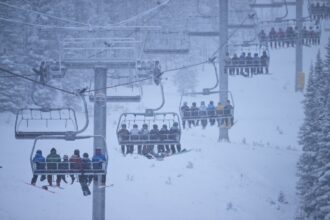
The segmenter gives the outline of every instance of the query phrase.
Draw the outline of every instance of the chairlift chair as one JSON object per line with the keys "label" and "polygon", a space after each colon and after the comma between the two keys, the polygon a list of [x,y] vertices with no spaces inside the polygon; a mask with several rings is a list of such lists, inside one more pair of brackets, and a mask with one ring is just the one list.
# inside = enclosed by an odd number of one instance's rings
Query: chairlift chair
{"label": "chairlift chair", "polygon": [[[107,173],[108,157],[107,147],[106,142],[104,137],[99,135],[91,135],[77,136],[73,133],[68,133],[65,135],[45,135],[39,136],[35,138],[30,156],[30,163],[33,175],[104,175]],[[74,141],[86,139],[90,139],[93,138],[97,138],[102,140],[104,148],[102,153],[106,156],[106,162],[92,162],[85,164],[78,164],[73,162],[65,161],[61,160],[61,162],[33,162],[33,158],[36,152],[36,147],[40,141],[45,140],[49,141],[52,140],[58,141],[60,140],[73,143]],[[74,149],[70,149],[70,153],[73,152]],[[41,147],[37,149],[43,149],[44,146]],[[75,144],[74,147],[78,147]]]}
{"label": "chairlift chair", "polygon": [[[225,59],[225,73],[226,73],[232,76],[235,75],[241,75],[247,77],[262,74],[268,74],[270,57],[268,46],[266,45],[253,44],[248,42],[243,42],[243,44],[235,44],[229,45],[229,51]],[[239,57],[244,54],[244,59],[241,57]]]}
{"label": "chairlift chair", "polygon": [[147,34],[146,41],[144,45],[143,52],[146,54],[185,54],[189,53],[190,47],[190,42],[188,37],[185,33],[181,32],[162,32],[158,31],[156,32],[151,32]]}
{"label": "chairlift chair", "polygon": [[170,129],[174,123],[177,123],[180,131],[181,131],[181,127],[178,113],[172,112],[160,112],[158,113],[150,111],[152,112],[140,113],[122,113],[119,119],[117,127],[117,137],[119,145],[155,145],[180,144],[181,132],[174,134],[164,134],[157,137],[157,136],[151,134],[145,135],[139,134],[141,135],[120,135],[119,131],[124,123],[128,130],[132,129],[133,125],[138,125],[138,128],[142,128],[142,124],[147,124],[150,130],[154,124],[157,124],[159,129],[165,124]]}
{"label": "chairlift chair", "polygon": [[68,108],[25,108],[18,110],[16,115],[15,126],[15,139],[34,139],[39,136],[46,135],[64,135],[71,132],[80,133],[86,129],[89,122],[88,117],[87,104],[85,98],[83,94],[78,94],[82,100],[84,105],[85,115],[85,124],[83,128],[79,131],[76,114],[74,109]]}
{"label": "chairlift chair", "polygon": [[[235,109],[234,100],[231,91],[211,91],[208,89],[203,89],[203,92],[191,92],[183,93],[180,100],[179,110],[182,123],[188,122],[189,124],[192,120],[194,123],[198,121],[203,121],[214,120],[214,124],[217,120],[219,126],[224,126],[228,124],[227,128],[231,128],[233,126],[234,110]],[[194,102],[198,105],[197,101],[195,100],[204,101],[207,107],[208,101],[213,101],[215,109],[211,110],[207,109],[206,111],[198,109],[192,111],[191,109],[187,110],[184,110],[181,108],[185,102],[189,107]],[[228,109],[225,108],[226,103],[222,103],[224,109],[217,109],[216,100],[219,99],[215,97],[213,100],[206,100],[206,97],[211,97],[209,96],[214,94],[222,96],[226,98],[231,103],[232,108]],[[194,100],[188,104],[187,100]],[[198,98],[203,96],[203,99]],[[195,106],[198,108],[200,106]]]}

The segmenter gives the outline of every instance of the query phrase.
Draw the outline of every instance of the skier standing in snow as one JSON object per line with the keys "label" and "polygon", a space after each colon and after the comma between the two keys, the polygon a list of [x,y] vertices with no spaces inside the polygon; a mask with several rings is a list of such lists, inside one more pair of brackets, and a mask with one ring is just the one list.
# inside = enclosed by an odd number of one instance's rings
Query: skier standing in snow
{"label": "skier standing in snow", "polygon": [[[37,150],[35,155],[33,159],[33,163],[36,163],[36,169],[39,170],[44,170],[45,168],[45,164],[46,160],[45,159],[42,155],[42,151],[41,150]],[[31,185],[35,185],[38,177],[38,175],[33,175],[31,182]],[[40,179],[40,181],[42,181],[46,179],[45,175],[42,175]]]}

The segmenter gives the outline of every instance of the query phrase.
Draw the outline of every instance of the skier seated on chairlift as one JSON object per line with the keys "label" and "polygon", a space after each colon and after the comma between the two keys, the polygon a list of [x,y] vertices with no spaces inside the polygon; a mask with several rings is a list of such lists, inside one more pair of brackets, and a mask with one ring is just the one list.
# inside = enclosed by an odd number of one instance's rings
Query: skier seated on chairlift
{"label": "skier seated on chairlift", "polygon": [[[139,133],[140,140],[148,141],[149,139],[149,133],[148,126],[147,124],[143,124],[141,129]],[[147,145],[149,144],[144,144],[142,147],[142,154],[147,154],[148,152],[148,148],[151,148]]]}
{"label": "skier seated on chairlift", "polygon": [[227,101],[224,107],[224,115],[226,116],[225,121],[226,127],[230,127],[233,126],[234,122],[233,113],[232,115],[233,110],[233,106],[231,105],[230,100],[227,100]]}
{"label": "skier seated on chairlift", "polygon": [[[44,170],[46,166],[45,161],[46,163],[45,157],[43,157],[42,152],[41,150],[37,150],[35,156],[33,158],[32,162],[35,163],[35,169],[38,170]],[[33,176],[31,180],[31,185],[35,185],[38,177],[38,175],[33,175]],[[45,175],[41,175],[40,181],[44,181],[46,179]]]}
{"label": "skier seated on chairlift", "polygon": [[[129,135],[130,133],[130,140],[134,142],[134,141],[139,140],[139,136],[140,130],[139,132],[138,125],[136,124],[134,124],[132,130],[131,128]],[[138,145],[138,154],[141,154],[142,152],[142,146],[140,145]],[[134,149],[134,144],[133,146],[133,151]]]}
{"label": "skier seated on chairlift", "polygon": [[[64,172],[69,170],[69,160],[68,155],[63,155],[63,159],[61,163],[59,163],[59,170],[64,171]],[[66,183],[67,183],[65,175],[60,175],[61,180],[62,180]]]}
{"label": "skier seated on chairlift", "polygon": [[[160,135],[159,131],[158,126],[157,124],[154,124],[152,129],[150,131],[150,139],[151,141],[156,140],[160,140]],[[154,152],[154,145],[150,145],[146,148],[148,148],[147,151],[149,153],[153,154]]]}
{"label": "skier seated on chairlift", "polygon": [[[129,132],[127,128],[126,124],[122,124],[121,127],[121,128],[118,132],[118,134],[120,141],[128,141],[129,139]],[[127,152],[127,154],[131,152],[131,146],[129,145],[121,145],[121,149],[124,156]],[[126,148],[126,153],[125,151]]]}
{"label": "skier seated on chairlift", "polygon": [[[46,159],[47,165],[47,169],[50,170],[58,170],[58,165],[59,165],[61,161],[61,156],[56,153],[56,149],[54,148],[52,148],[49,155],[48,155]],[[61,180],[61,175],[56,175],[56,184],[59,188]],[[51,175],[47,175],[47,180],[50,186],[52,186],[52,180],[53,176]]]}
{"label": "skier seated on chairlift", "polygon": [[88,153],[84,153],[83,156],[82,160],[81,158],[82,173],[83,174],[79,175],[79,182],[81,186],[83,193],[84,196],[90,195],[91,194],[90,190],[88,186],[92,181],[93,179],[93,175],[84,175],[83,172],[87,170],[91,170],[92,166],[91,165],[91,161],[89,157]]}
{"label": "skier seated on chairlift", "polygon": [[[191,107],[190,108],[191,113],[192,117],[198,117],[199,115],[199,109],[196,104],[196,102],[193,102]],[[196,124],[194,119],[193,124],[194,126],[198,126],[199,122],[199,120],[196,120]]]}
{"label": "skier seated on chairlift", "polygon": [[265,43],[267,40],[267,36],[264,30],[263,29],[259,32],[258,36],[260,40],[260,43]]}
{"label": "skier seated on chairlift", "polygon": [[258,53],[254,53],[254,55],[252,59],[252,62],[251,75],[259,73],[260,69],[260,59],[258,55]]}
{"label": "skier seated on chairlift", "polygon": [[[211,117],[215,116],[216,114],[216,109],[214,105],[214,102],[212,101],[210,101],[207,107],[207,115]],[[216,118],[210,118],[209,121],[211,126],[213,126],[214,125],[216,120],[214,119]]]}
{"label": "skier seated on chairlift", "polygon": [[[178,123],[176,122],[175,121],[169,131],[169,139],[174,140],[178,140],[179,137],[181,132],[178,126]],[[181,145],[179,144],[176,145],[176,149],[175,150],[175,145],[173,144],[170,145],[172,154],[175,154],[177,152],[181,152]]]}
{"label": "skier seated on chairlift", "polygon": [[235,53],[232,58],[233,71],[235,72],[236,69],[236,75],[239,75],[239,66],[238,68],[239,64],[239,58],[236,53]]}
{"label": "skier seated on chairlift", "polygon": [[[217,116],[223,116],[224,114],[224,105],[220,102],[219,101],[216,108],[216,112]],[[218,127],[219,127],[224,124],[224,119],[219,119],[219,118],[217,119]]]}
{"label": "skier seated on chairlift", "polygon": [[[207,116],[207,109],[204,101],[201,101],[201,104],[199,108],[199,116],[205,116],[203,117]],[[203,118],[202,120],[201,118],[201,123],[203,130],[207,125],[207,118]]]}
{"label": "skier seated on chairlift", "polygon": [[[106,161],[107,160],[105,156],[102,152],[102,149],[97,147],[96,146],[94,154],[92,158],[93,170],[98,170],[103,168],[103,165]],[[105,185],[106,183],[106,175],[102,174],[101,177],[101,185]],[[98,176],[100,175],[94,175],[94,180],[97,184],[98,180]]]}
{"label": "skier seated on chairlift", "polygon": [[227,52],[224,60],[225,66],[225,74],[228,74],[233,75],[233,71],[232,71],[233,69],[232,64],[232,60],[228,52]]}
{"label": "skier seated on chairlift", "polygon": [[285,39],[287,38],[285,33],[282,28],[279,28],[279,29],[276,35],[277,37],[277,43],[278,47],[282,47],[285,46],[285,42],[289,39]]}
{"label": "skier seated on chairlift", "polygon": [[269,33],[269,39],[270,47],[273,47],[273,43],[274,43],[274,47],[277,48],[276,37],[277,39],[277,32],[276,32],[274,27],[272,27]]}
{"label": "skier seated on chairlift", "polygon": [[[76,171],[80,171],[81,169],[81,161],[80,152],[77,148],[76,150],[75,148],[74,153],[70,158],[69,160],[70,164],[70,170]],[[71,184],[73,184],[75,180],[75,179],[74,175],[70,175],[71,179]]]}
{"label": "skier seated on chairlift", "polygon": [[187,102],[183,102],[185,103],[180,107],[182,108],[180,108],[183,115],[182,121],[183,129],[185,129],[186,122],[188,121],[188,125],[190,129],[191,127],[191,120],[184,120],[184,117],[190,117],[191,115],[190,109],[188,105],[187,106]]}
{"label": "skier seated on chairlift", "polygon": [[[169,131],[166,124],[163,124],[163,125],[159,132],[160,140],[160,142],[164,141],[168,139]],[[163,153],[165,152],[165,148],[166,148],[166,152],[170,153],[169,152],[170,150],[169,145],[165,144],[161,143],[163,144],[158,145],[158,153]]]}
{"label": "skier seated on chairlift", "polygon": [[265,69],[265,73],[268,74],[269,72],[268,70],[269,58],[266,51],[263,51],[262,56],[260,58],[261,64],[263,69],[264,67]]}
{"label": "skier seated on chairlift", "polygon": [[252,56],[250,52],[249,51],[246,57],[246,65],[245,72],[249,75],[252,70],[251,70],[253,66],[253,60]]}

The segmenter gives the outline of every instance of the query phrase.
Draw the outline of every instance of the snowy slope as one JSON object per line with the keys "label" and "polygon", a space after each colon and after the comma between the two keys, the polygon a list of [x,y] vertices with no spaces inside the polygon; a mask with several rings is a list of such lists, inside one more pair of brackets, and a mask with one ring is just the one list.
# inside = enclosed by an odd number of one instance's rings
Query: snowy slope
{"label": "snowy slope", "polygon": [[[136,155],[123,157],[119,152],[114,133],[120,111],[108,110],[107,137],[110,158],[107,182],[113,182],[115,187],[106,189],[106,219],[123,220],[143,219],[148,220],[158,219],[187,220],[217,219],[248,220],[284,220],[293,219],[297,203],[295,192],[296,174],[295,166],[300,153],[297,141],[297,133],[303,118],[302,102],[302,94],[294,92],[294,49],[271,51],[271,75],[254,77],[250,79],[235,77],[230,79],[230,88],[234,95],[236,111],[235,116],[237,123],[230,131],[231,143],[217,143],[218,128],[203,129],[197,128],[183,131],[182,146],[193,150],[189,153],[174,156],[163,161],[148,160]],[[92,211],[92,197],[83,197],[79,184],[69,185],[63,184],[64,190],[55,189],[57,193],[51,194],[24,184],[30,181],[31,173],[29,162],[32,141],[18,141],[13,138],[14,117],[8,114],[2,114],[0,128],[2,143],[0,150],[0,191],[0,220],[20,220],[91,219]],[[149,86],[144,89],[143,105],[139,104],[125,105],[124,109],[132,111],[141,111],[143,106],[155,108],[160,101],[157,88]],[[166,83],[166,100],[165,111],[177,111],[180,97],[173,84],[173,76],[169,74]],[[50,142],[38,147],[46,154],[51,147],[57,147],[61,154],[72,154],[73,149],[80,147],[91,154],[91,141],[66,146],[62,143]],[[307,70],[315,54],[316,49],[305,49],[304,63]],[[200,88],[210,85],[213,75],[206,72],[200,75]],[[92,133],[92,117],[88,133]],[[279,201],[279,197],[282,192],[285,200]],[[197,101],[208,100],[203,97]],[[108,105],[112,110],[114,105]]]}

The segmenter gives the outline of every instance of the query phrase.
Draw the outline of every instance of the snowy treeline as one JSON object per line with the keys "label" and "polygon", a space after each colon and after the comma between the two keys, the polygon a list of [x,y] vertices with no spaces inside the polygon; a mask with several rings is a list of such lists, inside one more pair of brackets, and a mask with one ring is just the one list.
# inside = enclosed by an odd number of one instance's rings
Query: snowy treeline
{"label": "snowy treeline", "polygon": [[311,69],[304,101],[305,111],[305,119],[300,131],[300,142],[303,152],[298,163],[298,172],[299,180],[297,186],[298,192],[301,198],[300,207],[296,219],[299,220],[319,220],[330,219],[330,159],[330,38],[326,49],[327,53],[324,59],[322,59],[320,53],[317,56],[315,64]]}

